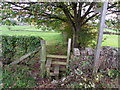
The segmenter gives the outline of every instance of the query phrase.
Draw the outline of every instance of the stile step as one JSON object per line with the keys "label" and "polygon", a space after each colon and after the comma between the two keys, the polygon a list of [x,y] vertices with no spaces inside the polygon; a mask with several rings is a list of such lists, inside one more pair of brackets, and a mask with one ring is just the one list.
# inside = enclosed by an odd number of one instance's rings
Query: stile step
{"label": "stile step", "polygon": [[61,55],[47,55],[48,58],[58,58],[67,59],[67,56]]}
{"label": "stile step", "polygon": [[52,64],[61,65],[68,65],[66,64],[68,63],[64,62],[53,61]]}

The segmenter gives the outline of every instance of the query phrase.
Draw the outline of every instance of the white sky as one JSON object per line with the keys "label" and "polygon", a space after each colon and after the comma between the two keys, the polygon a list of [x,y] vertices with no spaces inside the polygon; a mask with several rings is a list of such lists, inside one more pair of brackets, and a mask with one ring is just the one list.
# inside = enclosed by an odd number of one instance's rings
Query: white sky
{"label": "white sky", "polygon": [[[8,1],[12,2],[13,1],[26,2],[36,2],[40,0],[2,0],[4,1]],[[106,15],[106,20],[110,19],[114,17],[118,17],[117,16],[116,14],[108,14],[110,15]],[[101,11],[100,9],[99,11]],[[51,1],[52,1],[53,0],[51,0]],[[18,6],[18,8],[19,8],[19,7]],[[98,11],[98,10],[97,9],[97,11]]]}

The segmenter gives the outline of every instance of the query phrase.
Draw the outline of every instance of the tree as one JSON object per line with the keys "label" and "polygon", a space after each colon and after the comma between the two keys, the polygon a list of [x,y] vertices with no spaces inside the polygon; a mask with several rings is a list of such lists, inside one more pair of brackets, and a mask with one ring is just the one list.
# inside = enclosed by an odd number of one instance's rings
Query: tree
{"label": "tree", "polygon": [[[2,20],[8,18],[16,17],[25,22],[31,23],[38,26],[41,24],[47,25],[51,24],[55,26],[59,26],[64,25],[62,23],[66,24],[67,28],[68,26],[71,32],[72,32],[73,42],[72,47],[80,47],[79,37],[80,37],[83,27],[84,27],[90,24],[92,25],[98,17],[100,14],[100,10],[102,3],[94,2],[55,2],[57,3],[53,2],[5,2],[1,4],[2,12],[3,12],[2,19]],[[118,2],[114,2],[113,4],[109,3],[108,10],[112,8],[116,7],[117,3]],[[88,22],[91,20],[92,20],[92,22]],[[111,12],[115,12],[115,11],[113,11]]]}

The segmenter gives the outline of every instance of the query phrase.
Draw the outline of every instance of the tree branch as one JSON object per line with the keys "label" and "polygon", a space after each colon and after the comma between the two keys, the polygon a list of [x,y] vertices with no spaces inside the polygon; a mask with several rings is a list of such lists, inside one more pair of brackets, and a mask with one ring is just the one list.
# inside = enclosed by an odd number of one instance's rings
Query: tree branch
{"label": "tree branch", "polygon": [[37,14],[43,16],[50,18],[57,19],[62,21],[67,22],[67,20],[59,17],[55,15],[47,14],[49,13],[46,13],[42,14]]}
{"label": "tree branch", "polygon": [[109,9],[115,7],[117,4],[117,2],[116,2],[110,6],[107,7],[107,9]]}
{"label": "tree branch", "polygon": [[83,20],[84,20],[86,16],[87,16],[94,5],[94,2],[92,2],[87,10],[83,16],[82,15]]}
{"label": "tree branch", "polygon": [[[29,8],[28,7],[24,7],[19,5],[16,4],[18,3],[12,2],[8,2],[9,5],[9,3],[17,7],[19,7],[25,10],[28,10],[29,12]],[[19,9],[18,8],[18,10],[19,10]]]}
{"label": "tree branch", "polygon": [[74,19],[76,22],[77,16],[77,3],[73,2],[72,2],[72,8],[74,12]]}
{"label": "tree branch", "polygon": [[83,2],[79,2],[79,6],[78,13],[78,18],[82,17],[81,16],[81,13]]}
{"label": "tree branch", "polygon": [[68,23],[75,28],[74,23],[71,16],[69,11],[67,7],[64,3],[61,3],[60,7],[63,11],[66,16],[67,20],[68,18]]}
{"label": "tree branch", "polygon": [[[39,15],[49,18],[57,19],[62,21],[67,22],[67,20],[59,17],[58,16],[46,13],[40,14],[41,13],[36,13],[36,15]],[[25,10],[29,11],[31,10],[27,7],[25,7],[18,5],[16,5],[20,3],[8,2],[9,3],[17,7],[18,7],[22,8],[20,9],[15,8],[15,9],[12,7],[13,10]],[[30,12],[29,13],[30,15],[34,15]],[[33,2],[29,3],[30,4]],[[25,2],[25,4],[26,4],[26,3]],[[27,2],[27,4],[28,4],[28,3]]]}
{"label": "tree branch", "polygon": [[99,13],[95,13],[95,14],[85,20],[82,24],[83,25],[89,21],[91,19],[97,15]]}

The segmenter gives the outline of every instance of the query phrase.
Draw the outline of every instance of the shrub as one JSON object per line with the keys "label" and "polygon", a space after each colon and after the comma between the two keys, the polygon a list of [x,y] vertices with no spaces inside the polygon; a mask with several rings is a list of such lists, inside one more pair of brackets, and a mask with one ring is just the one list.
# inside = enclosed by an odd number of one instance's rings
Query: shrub
{"label": "shrub", "polygon": [[6,63],[11,63],[9,62],[13,61],[13,59],[20,57],[25,54],[36,49],[36,48],[40,46],[40,41],[42,38],[41,37],[27,36],[9,36],[3,35],[2,38],[2,54],[3,58]]}
{"label": "shrub", "polygon": [[[93,27],[89,25],[85,25],[82,27],[81,28],[79,31],[79,37],[77,41],[78,44],[79,42],[79,46],[80,48],[91,47],[95,47],[97,38],[97,32],[98,32],[96,27]],[[73,32],[70,27],[66,25],[67,26],[63,26],[65,27],[64,30],[61,30],[64,38],[66,40],[68,40],[68,38],[72,38],[73,36]]]}
{"label": "shrub", "polygon": [[97,34],[97,28],[93,27],[91,27],[86,25],[84,26],[83,26],[79,33],[80,36],[78,41],[81,48],[91,47],[95,47],[96,46]]}
{"label": "shrub", "polygon": [[3,82],[3,88],[31,88],[35,86],[36,84],[34,78],[30,76],[29,72],[30,70],[30,68],[26,66],[16,65],[12,66],[8,65],[10,66],[5,66],[3,70],[3,79],[2,84]]}

